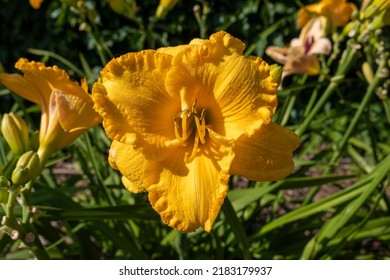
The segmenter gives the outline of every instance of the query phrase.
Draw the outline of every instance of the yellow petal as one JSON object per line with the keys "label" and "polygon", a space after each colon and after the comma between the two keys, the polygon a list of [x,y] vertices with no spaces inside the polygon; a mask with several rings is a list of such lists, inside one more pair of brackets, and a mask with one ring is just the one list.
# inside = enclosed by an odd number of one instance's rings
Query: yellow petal
{"label": "yellow petal", "polygon": [[337,27],[345,25],[350,19],[353,11],[356,10],[356,6],[352,3],[347,3],[346,0],[322,0],[322,1],[312,4],[306,6],[300,9],[298,13],[297,23],[298,27],[302,28],[313,16],[325,16],[330,22],[332,30]]}
{"label": "yellow petal", "polygon": [[206,117],[216,133],[232,138],[239,138],[243,133],[251,134],[264,122],[268,122],[276,107],[276,94],[277,84],[270,75],[268,65],[260,59],[246,58],[242,55],[245,45],[239,40],[224,32],[219,32],[210,37],[210,40],[200,40],[184,49],[174,57],[173,65],[167,76],[166,85],[169,94],[176,98],[181,100],[182,110],[189,108],[197,99],[197,106],[206,110]]}
{"label": "yellow petal", "polygon": [[290,130],[271,122],[267,125],[263,125],[252,137],[241,137],[236,143],[234,149],[236,156],[231,167],[231,174],[237,174],[252,180],[261,181],[267,181],[278,180],[287,176],[293,171],[293,164],[292,153],[299,145],[300,141],[297,135]]}
{"label": "yellow petal", "polygon": [[0,83],[1,83],[6,87],[20,96],[30,101],[39,105],[43,104],[44,103],[41,97],[41,95],[37,89],[31,86],[31,84],[20,75],[18,74],[11,74],[1,73],[0,76]]}
{"label": "yellow petal", "polygon": [[174,122],[174,117],[180,110],[180,103],[167,94],[164,84],[164,79],[171,64],[171,56],[163,53],[159,53],[152,50],[135,53],[130,53],[110,61],[101,73],[102,81],[94,85],[92,96],[95,104],[95,109],[104,119],[103,124],[108,135],[112,139],[125,143],[134,145],[138,148],[156,147],[158,149],[150,152],[150,156],[157,152],[156,156],[161,157],[160,151],[170,144],[170,140],[175,139],[173,126]]}
{"label": "yellow petal", "polygon": [[[232,150],[228,147],[221,148],[222,146],[216,141],[209,140],[210,146],[203,148],[198,156],[189,164],[184,164],[184,153],[177,151],[173,153],[163,162],[149,162],[147,169],[151,174],[160,173],[160,177],[156,179],[155,184],[150,186],[147,190],[149,194],[149,199],[153,207],[160,215],[163,221],[170,226],[178,230],[188,232],[194,231],[199,227],[203,227],[208,233],[211,229],[214,221],[218,214],[225,197],[228,190],[229,171],[229,167],[234,157]],[[215,156],[216,150],[218,150],[219,155]]]}
{"label": "yellow petal", "polygon": [[112,168],[119,170],[123,176],[122,181],[127,189],[132,192],[138,193],[146,191],[146,187],[144,184],[144,176],[149,176],[145,172],[146,159],[140,151],[141,150],[136,150],[130,145],[124,144],[114,140],[111,145],[109,153],[109,162]]}
{"label": "yellow petal", "polygon": [[89,95],[86,93],[82,95],[74,95],[72,92],[66,93],[58,89],[54,89],[52,93],[54,96],[56,104],[58,108],[58,115],[59,121],[63,129],[68,132],[74,132],[80,130],[85,130],[96,125],[101,122],[101,117],[93,109],[93,103]]}
{"label": "yellow petal", "polygon": [[16,74],[0,74],[0,82],[20,96],[39,105],[42,109],[42,111],[48,110],[52,91],[55,88],[67,93],[70,92],[74,95],[84,95],[85,93],[82,87],[77,83],[70,80],[68,74],[63,70],[55,66],[51,67],[47,67],[44,63],[32,61],[31,62],[24,58],[21,58],[16,62],[15,67],[23,72],[23,76]]}

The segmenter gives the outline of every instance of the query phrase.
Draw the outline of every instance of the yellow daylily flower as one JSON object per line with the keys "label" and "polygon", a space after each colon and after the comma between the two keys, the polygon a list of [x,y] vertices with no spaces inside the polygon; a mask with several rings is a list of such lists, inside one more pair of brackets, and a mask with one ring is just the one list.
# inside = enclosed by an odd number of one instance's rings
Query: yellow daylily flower
{"label": "yellow daylily flower", "polygon": [[317,54],[329,54],[331,51],[332,42],[328,39],[323,37],[324,31],[324,17],[318,17],[310,20],[303,28],[300,34],[299,38],[294,38],[288,47],[283,47],[271,46],[266,49],[266,54],[280,64],[284,64],[282,78],[288,75],[295,74],[305,74],[314,75],[319,74],[321,69]]}
{"label": "yellow daylily flower", "polygon": [[101,117],[93,110],[93,103],[86,87],[86,82],[81,86],[77,83],[70,80],[66,72],[56,66],[48,67],[43,63],[30,61],[21,57],[14,66],[23,72],[24,76],[17,74],[8,74],[4,73],[0,74],[0,83],[22,97],[40,106],[42,112],[40,130],[40,145],[38,153],[42,159],[54,152],[66,146],[72,142],[86,130],[91,127],[101,122]]}
{"label": "yellow daylily flower", "polygon": [[244,43],[222,31],[212,35],[209,40],[194,39],[187,45],[128,53],[110,61],[101,72],[101,80],[94,85],[92,95],[96,109],[103,118],[103,125],[109,137],[113,140],[109,155],[109,164],[123,174],[122,181],[128,190],[135,192],[148,192],[149,201],[165,223],[180,231],[191,232],[202,226],[209,233],[228,191],[228,183],[230,174],[238,174],[253,180],[276,180],[289,175],[293,167],[292,153],[299,144],[299,138],[291,131],[270,121],[277,105],[276,89],[278,85],[270,74],[269,65],[259,57],[243,57]]}
{"label": "yellow daylily flower", "polygon": [[351,18],[352,12],[356,10],[356,6],[352,3],[348,2],[345,0],[322,0],[316,3],[305,6],[298,11],[297,25],[301,29],[312,17],[324,16],[328,21],[331,32],[335,29],[340,26],[344,26]]}

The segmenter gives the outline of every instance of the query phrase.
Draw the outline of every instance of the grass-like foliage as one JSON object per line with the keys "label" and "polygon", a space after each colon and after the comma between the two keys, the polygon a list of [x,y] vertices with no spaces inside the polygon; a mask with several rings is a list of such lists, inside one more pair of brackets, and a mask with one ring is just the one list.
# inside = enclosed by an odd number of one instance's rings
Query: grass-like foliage
{"label": "grass-like foliage", "polygon": [[[74,125],[84,129],[67,142],[68,129],[53,142],[49,132],[42,133],[41,113],[46,109],[49,113],[50,103],[23,98],[0,77],[0,110],[2,126],[0,137],[0,259],[335,259],[390,259],[390,170],[389,27],[390,9],[388,1],[264,1],[256,0],[234,1],[210,0],[179,1],[171,6],[153,1],[119,0],[44,0],[37,10],[26,1],[0,0],[2,24],[0,28],[0,73],[15,73],[14,64],[22,57],[64,69],[75,82],[85,77],[90,93],[101,71],[110,60],[129,52],[187,44],[194,38],[206,38],[223,29],[246,44],[244,56],[259,56],[269,64],[279,63],[281,67],[275,78],[281,82],[277,92],[278,106],[272,120],[296,133],[302,142],[294,154],[294,170],[287,178],[270,182],[257,182],[235,175],[230,177],[228,194],[209,234],[201,229],[186,234],[164,224],[159,215],[150,205],[147,193],[132,193],[125,188],[121,180],[122,174],[110,167],[108,160],[111,141],[101,124],[83,127],[85,107],[72,113],[59,114],[66,124],[70,114],[81,113]],[[61,104],[64,89],[55,91],[57,104]],[[41,151],[42,143],[50,147],[50,152]]]}

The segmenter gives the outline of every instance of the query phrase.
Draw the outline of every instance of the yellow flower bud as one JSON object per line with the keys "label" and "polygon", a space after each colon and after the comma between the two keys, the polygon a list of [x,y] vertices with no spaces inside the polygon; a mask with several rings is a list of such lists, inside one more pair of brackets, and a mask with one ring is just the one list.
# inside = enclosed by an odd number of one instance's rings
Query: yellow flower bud
{"label": "yellow flower bud", "polygon": [[377,15],[385,10],[388,10],[390,7],[390,1],[388,0],[375,0],[364,10],[363,16],[367,19],[372,17],[376,17]]}
{"label": "yellow flower bud", "polygon": [[169,11],[178,3],[178,0],[160,0],[159,5],[157,8],[156,13],[156,17],[159,19],[164,19]]}
{"label": "yellow flower bud", "polygon": [[27,125],[23,119],[19,116],[13,113],[8,114],[4,114],[1,124],[1,131],[6,141],[10,147],[13,152],[17,155],[22,154],[28,150],[29,146],[29,130]]}
{"label": "yellow flower bud", "polygon": [[374,78],[374,73],[371,67],[368,62],[364,62],[362,65],[362,71],[364,76],[368,83],[371,83]]}
{"label": "yellow flower bud", "polygon": [[19,158],[19,159],[16,165],[16,168],[21,167],[25,167],[29,170],[30,176],[30,180],[34,179],[39,175],[40,171],[40,160],[38,154],[33,151],[29,151],[25,153]]}
{"label": "yellow flower bud", "polygon": [[18,185],[23,185],[30,181],[31,177],[29,169],[23,166],[19,166],[14,169],[14,170],[11,177],[13,185],[20,186]]}
{"label": "yellow flower bud", "polygon": [[385,26],[390,25],[390,9],[387,9],[380,12],[380,13],[373,18],[371,28],[374,30],[381,28]]}
{"label": "yellow flower bud", "polygon": [[274,64],[270,65],[270,74],[275,80],[278,84],[278,86],[281,82],[282,78],[282,72],[283,68],[279,65],[277,64]]}

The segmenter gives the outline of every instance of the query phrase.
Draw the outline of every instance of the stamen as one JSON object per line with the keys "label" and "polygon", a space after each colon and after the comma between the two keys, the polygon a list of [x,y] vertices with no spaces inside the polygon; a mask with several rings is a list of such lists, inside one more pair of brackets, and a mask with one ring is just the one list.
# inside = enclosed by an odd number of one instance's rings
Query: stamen
{"label": "stamen", "polygon": [[204,134],[202,131],[202,129],[199,118],[197,115],[194,115],[195,122],[197,131],[197,135],[198,135],[202,144],[204,144],[205,143]]}
{"label": "stamen", "polygon": [[187,120],[191,115],[187,109],[181,113],[182,129],[182,136],[180,136],[179,129],[179,123],[178,125],[179,120],[175,117],[174,118],[174,125],[175,137],[181,142],[183,142],[187,140],[190,136],[193,130],[193,127],[187,128]]}
{"label": "stamen", "polygon": [[206,134],[206,124],[205,115],[206,111],[204,108],[201,113],[200,119],[201,125],[201,129],[203,137],[204,138]]}
{"label": "stamen", "polygon": [[198,150],[199,142],[199,135],[197,134],[196,133],[193,147],[190,157],[188,157],[188,151],[185,155],[185,159],[184,159],[186,163],[190,163],[196,156],[197,150]]}

